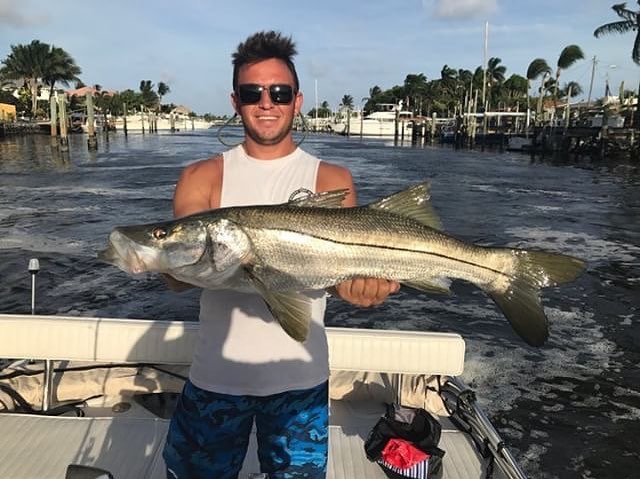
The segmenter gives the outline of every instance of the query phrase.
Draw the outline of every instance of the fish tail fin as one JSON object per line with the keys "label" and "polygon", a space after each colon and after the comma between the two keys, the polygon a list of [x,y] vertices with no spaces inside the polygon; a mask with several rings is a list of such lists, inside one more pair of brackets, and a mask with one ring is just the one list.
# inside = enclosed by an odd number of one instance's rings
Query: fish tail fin
{"label": "fish tail fin", "polygon": [[562,254],[523,250],[512,250],[516,265],[508,289],[501,291],[487,291],[490,296],[499,307],[507,318],[516,332],[520,335],[525,342],[533,346],[541,346],[548,337],[548,322],[543,309],[540,298],[540,289],[546,287],[553,286],[574,280],[584,270],[585,264],[582,260]]}

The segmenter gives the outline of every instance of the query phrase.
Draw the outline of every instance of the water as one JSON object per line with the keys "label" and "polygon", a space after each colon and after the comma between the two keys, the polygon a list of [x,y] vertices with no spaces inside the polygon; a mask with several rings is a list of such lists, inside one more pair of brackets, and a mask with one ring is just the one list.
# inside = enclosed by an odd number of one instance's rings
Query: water
{"label": "water", "polygon": [[[431,179],[434,206],[441,216],[446,232],[482,244],[543,248],[575,255],[588,260],[588,271],[575,282],[545,291],[544,302],[551,329],[550,341],[541,349],[530,348],[515,336],[504,317],[482,292],[466,284],[455,284],[453,296],[445,298],[402,292],[377,309],[357,309],[335,300],[330,303],[327,322],[332,325],[460,332],[467,340],[467,362],[463,379],[475,388],[482,403],[528,473],[535,478],[619,478],[635,476],[640,464],[637,442],[640,432],[640,328],[636,324],[640,303],[640,173],[632,167],[534,162],[523,155],[459,151],[449,149],[396,147],[383,140],[348,139],[332,136],[309,136],[303,146],[324,159],[351,168],[362,203],[423,180]],[[113,226],[170,218],[172,193],[179,172],[188,163],[223,150],[212,131],[154,135],[112,135],[108,143],[101,137],[98,153],[88,153],[84,136],[72,136],[69,156],[60,155],[45,136],[30,136],[0,141],[0,312],[23,313],[30,312],[30,279],[26,270],[29,258],[39,257],[42,270],[37,276],[39,313],[191,320],[197,318],[197,292],[170,293],[156,277],[133,278],[95,260]],[[230,141],[240,139],[237,131],[231,134]]]}

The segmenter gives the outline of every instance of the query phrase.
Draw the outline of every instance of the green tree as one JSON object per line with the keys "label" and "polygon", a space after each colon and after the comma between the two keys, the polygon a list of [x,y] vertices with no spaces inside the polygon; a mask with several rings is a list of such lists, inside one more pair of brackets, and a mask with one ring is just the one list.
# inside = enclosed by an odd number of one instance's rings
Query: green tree
{"label": "green tree", "polygon": [[49,87],[51,101],[56,83],[61,83],[67,87],[72,81],[76,82],[80,80],[77,76],[81,74],[81,69],[77,65],[74,60],[66,51],[59,47],[51,46],[43,68],[43,75],[42,79],[43,83]]}
{"label": "green tree", "polygon": [[154,84],[149,80],[142,80],[139,85],[140,95],[139,99],[141,104],[146,107],[155,109],[158,105],[158,96],[154,89]]}
{"label": "green tree", "polygon": [[373,112],[376,103],[380,103],[378,99],[383,92],[379,86],[375,85],[369,89],[369,96],[364,98],[363,97],[363,102],[366,98],[366,102],[363,108],[363,114]]}
{"label": "green tree", "polygon": [[4,78],[18,80],[24,80],[30,94],[31,100],[31,111],[33,116],[36,116],[39,81],[43,78],[45,71],[44,69],[46,64],[50,49],[49,45],[38,40],[33,40],[29,45],[11,45],[11,51],[2,63],[3,67],[1,68],[0,73]]}
{"label": "green tree", "polygon": [[[330,117],[332,112],[331,111],[329,103],[325,99],[321,104],[317,111],[317,117],[320,118],[328,118]],[[316,114],[316,110],[315,107],[308,112],[308,116],[313,117],[315,118]]]}
{"label": "green tree", "polygon": [[570,81],[564,85],[564,86],[561,90],[561,96],[564,97],[573,98],[583,93],[583,90],[580,84],[574,81]]}
{"label": "green tree", "polygon": [[544,83],[547,77],[552,71],[546,60],[540,58],[536,58],[529,64],[526,75],[527,79],[527,108],[530,109],[530,98],[529,91],[531,86],[531,82],[539,77],[542,77],[537,112],[541,114],[542,106],[542,101],[544,94]]}
{"label": "green tree", "polygon": [[131,89],[127,89],[119,93],[119,98],[124,108],[125,103],[129,112],[131,109],[136,108],[142,104],[141,95]]}
{"label": "green tree", "polygon": [[354,101],[352,96],[347,94],[345,94],[342,99],[341,102],[340,106],[344,108],[349,110],[353,108],[354,103],[352,102]]}
{"label": "green tree", "polygon": [[161,82],[158,83],[157,88],[158,99],[158,103],[161,104],[162,100],[162,98],[166,95],[171,92],[169,85],[161,81]]}
{"label": "green tree", "polygon": [[565,70],[572,66],[574,63],[584,58],[584,55],[580,47],[576,45],[569,45],[563,49],[559,57],[557,62],[557,66],[555,78],[554,93],[554,100],[557,100],[557,94],[559,86],[559,81],[560,75],[562,70]]}
{"label": "green tree", "polygon": [[[640,65],[640,10],[633,11],[626,8],[626,3],[615,4],[611,7],[614,11],[622,20],[609,23],[602,25],[595,29],[594,35],[597,39],[604,35],[613,34],[623,34],[631,31],[636,32],[632,52],[632,58],[635,63]],[[638,0],[638,5],[640,5],[640,0]]]}
{"label": "green tree", "polygon": [[418,108],[422,110],[421,103],[426,93],[427,79],[423,73],[419,73],[417,74],[408,74],[405,79],[404,84],[404,88],[406,97],[407,105],[412,107],[414,109],[414,113],[417,113]]}
{"label": "green tree", "polygon": [[510,105],[518,104],[522,98],[528,95],[528,80],[520,75],[512,74],[509,78],[505,80],[503,84],[504,92],[506,96],[507,102]]}
{"label": "green tree", "polygon": [[487,98],[496,102],[499,95],[499,87],[504,82],[507,69],[504,65],[501,65],[501,59],[496,57],[491,57],[487,63],[486,82],[487,80]]}
{"label": "green tree", "polygon": [[52,46],[34,39],[29,45],[12,45],[10,54],[2,61],[3,66],[0,70],[0,74],[5,78],[24,81],[27,86],[31,99],[31,108],[32,116],[36,116],[38,91],[41,82],[49,87],[51,95],[57,82],[67,85],[72,81],[79,81],[78,76],[82,70],[77,66],[73,58],[62,48]]}

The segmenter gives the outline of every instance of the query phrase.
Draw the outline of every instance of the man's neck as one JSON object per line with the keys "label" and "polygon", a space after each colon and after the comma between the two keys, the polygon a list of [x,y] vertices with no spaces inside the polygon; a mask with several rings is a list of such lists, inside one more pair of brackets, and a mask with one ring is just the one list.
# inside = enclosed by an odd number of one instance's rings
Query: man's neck
{"label": "man's neck", "polygon": [[279,143],[274,145],[263,145],[255,142],[249,138],[245,138],[243,145],[246,154],[253,158],[261,160],[271,160],[281,158],[290,154],[296,150],[297,146],[290,137]]}

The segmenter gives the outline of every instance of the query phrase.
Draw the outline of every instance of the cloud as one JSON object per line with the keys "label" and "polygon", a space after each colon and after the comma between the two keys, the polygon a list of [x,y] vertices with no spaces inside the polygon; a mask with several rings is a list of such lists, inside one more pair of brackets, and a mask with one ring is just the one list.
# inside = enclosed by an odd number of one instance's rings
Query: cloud
{"label": "cloud", "polygon": [[0,0],[0,25],[5,25],[17,28],[26,27],[30,27],[44,24],[48,21],[49,17],[43,14],[25,14],[23,10],[27,2],[24,0],[21,2],[17,2],[14,0]]}
{"label": "cloud", "polygon": [[431,9],[435,17],[446,18],[464,18],[482,16],[497,10],[497,0],[423,0],[423,4],[426,9]]}

